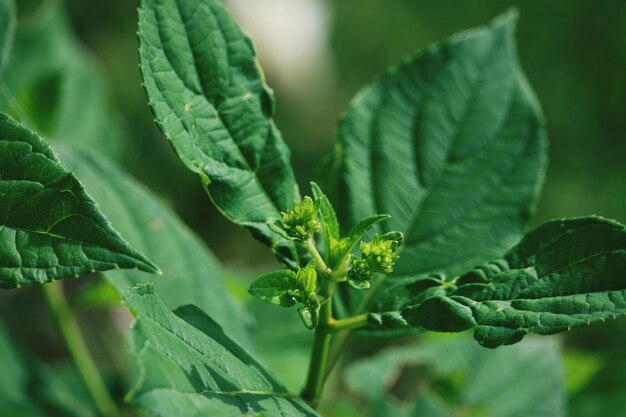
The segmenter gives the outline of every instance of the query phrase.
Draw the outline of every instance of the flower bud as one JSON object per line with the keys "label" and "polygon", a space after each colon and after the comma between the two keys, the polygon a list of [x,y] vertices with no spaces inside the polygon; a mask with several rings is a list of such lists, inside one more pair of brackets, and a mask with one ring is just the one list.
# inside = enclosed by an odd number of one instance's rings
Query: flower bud
{"label": "flower bud", "polygon": [[286,212],[282,212],[282,225],[287,235],[295,240],[304,241],[308,240],[312,235],[320,230],[320,225],[317,218],[318,207],[309,196],[305,196],[301,203],[294,202],[293,208]]}
{"label": "flower bud", "polygon": [[396,239],[386,239],[377,235],[375,235],[371,242],[361,242],[360,246],[363,260],[369,265],[370,269],[374,272],[389,273],[393,272],[393,266],[398,257],[395,252],[398,246]]}
{"label": "flower bud", "polygon": [[312,261],[303,268],[298,270],[296,277],[296,281],[299,288],[309,298],[311,294],[315,296],[317,282],[317,274],[315,268],[315,263]]}
{"label": "flower bud", "polygon": [[351,255],[350,268],[348,272],[348,279],[354,281],[367,281],[371,279],[372,273],[371,269],[366,261],[357,259],[354,255]]}

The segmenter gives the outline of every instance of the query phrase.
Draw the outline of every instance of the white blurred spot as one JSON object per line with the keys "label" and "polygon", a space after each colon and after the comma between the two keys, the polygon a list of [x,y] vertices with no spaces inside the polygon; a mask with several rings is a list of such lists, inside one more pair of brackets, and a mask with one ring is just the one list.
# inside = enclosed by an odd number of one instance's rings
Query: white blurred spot
{"label": "white blurred spot", "polygon": [[325,0],[229,0],[228,5],[240,25],[251,37],[257,49],[261,63],[271,80],[279,83],[290,93],[298,95],[305,93],[327,91],[332,87],[334,76],[331,52],[329,46],[329,32],[330,16]]}

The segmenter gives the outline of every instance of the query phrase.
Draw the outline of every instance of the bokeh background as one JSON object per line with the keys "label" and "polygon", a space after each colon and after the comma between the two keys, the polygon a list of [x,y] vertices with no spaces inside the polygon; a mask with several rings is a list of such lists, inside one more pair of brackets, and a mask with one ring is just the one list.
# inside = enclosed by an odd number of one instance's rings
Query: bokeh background
{"label": "bokeh background", "polygon": [[[534,225],[552,218],[599,214],[626,223],[626,2],[619,0],[562,0],[558,1],[446,0],[229,0],[229,6],[257,46],[262,67],[277,96],[277,123],[291,149],[299,183],[304,187],[313,176],[318,161],[332,149],[335,122],[359,88],[401,58],[459,30],[481,25],[512,6],[519,9],[520,17],[517,33],[520,61],[545,111],[550,142],[550,166]],[[169,203],[204,239],[233,275],[249,275],[269,267],[271,256],[263,246],[250,239],[248,233],[225,220],[211,205],[196,176],[185,170],[154,125],[140,82],[136,34],[136,0],[67,0],[63,3],[72,36],[91,56],[94,67],[104,78],[104,87],[111,105],[119,109],[121,131],[129,139],[122,160],[126,168]],[[568,351],[565,362],[569,377],[570,416],[622,416],[626,406],[626,321],[620,320],[568,333],[565,341]],[[21,20],[27,22],[41,10],[40,0],[17,0]],[[54,101],[54,94],[43,89],[42,99]],[[27,304],[38,302],[36,298],[25,296]]]}

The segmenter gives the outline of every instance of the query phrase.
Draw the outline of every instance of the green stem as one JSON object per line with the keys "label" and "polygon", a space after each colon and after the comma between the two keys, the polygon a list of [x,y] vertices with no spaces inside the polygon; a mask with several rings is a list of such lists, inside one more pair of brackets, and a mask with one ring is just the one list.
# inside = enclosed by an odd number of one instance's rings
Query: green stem
{"label": "green stem", "polygon": [[330,275],[333,271],[328,267],[318,251],[312,237],[306,241],[306,246],[308,251],[311,255],[315,261],[318,272],[322,275]]}
{"label": "green stem", "polygon": [[356,316],[345,319],[339,320],[335,320],[331,321],[330,326],[331,332],[347,331],[355,329],[366,326],[368,323],[368,314],[363,314]]}
{"label": "green stem", "polygon": [[346,277],[349,271],[345,270],[335,270],[330,274],[330,278],[332,281],[339,282],[346,281]]}
{"label": "green stem", "polygon": [[99,413],[103,417],[119,417],[120,413],[110,395],[81,334],[77,321],[65,297],[61,282],[42,285],[43,292],[53,319],[58,329],[66,347],[83,382],[92,398]]}
{"label": "green stem", "polygon": [[301,397],[310,404],[313,408],[317,407],[322,392],[327,370],[327,363],[330,344],[332,336],[332,330],[329,324],[333,321],[332,316],[332,296],[336,283],[329,281],[328,276],[322,278],[322,286],[321,293],[328,301],[321,306],[320,313],[320,320],[315,332],[313,348],[310,361],[309,372],[306,385],[302,392]]}
{"label": "green stem", "polygon": [[[349,329],[347,330],[339,330],[333,339],[327,361],[327,371],[324,378],[326,379],[338,361],[340,355],[349,339],[350,333]],[[359,317],[361,312],[365,310],[368,305],[371,298],[377,288],[381,285],[384,280],[384,276],[375,276],[372,280],[370,289],[364,293],[363,297],[354,311],[355,317]]]}

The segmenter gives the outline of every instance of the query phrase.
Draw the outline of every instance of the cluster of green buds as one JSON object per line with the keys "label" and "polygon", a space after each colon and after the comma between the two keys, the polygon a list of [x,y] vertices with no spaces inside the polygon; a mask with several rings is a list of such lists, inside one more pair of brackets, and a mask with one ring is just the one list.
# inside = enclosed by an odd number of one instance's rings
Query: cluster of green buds
{"label": "cluster of green buds", "polygon": [[304,305],[297,310],[305,326],[310,329],[317,327],[320,307],[320,303],[316,295],[317,277],[314,262],[310,262],[306,267],[299,269],[295,276],[297,289],[293,293],[294,300]]}
{"label": "cluster of green buds", "polygon": [[320,231],[320,224],[317,218],[318,212],[318,204],[307,196],[300,202],[294,202],[292,209],[285,212],[281,212],[283,220],[279,222],[274,219],[268,219],[268,227],[274,232],[289,240],[306,241],[312,237],[316,233]]}
{"label": "cluster of green buds", "polygon": [[370,242],[361,242],[360,246],[361,254],[361,259],[358,259],[355,255],[351,255],[350,266],[347,277],[348,283],[354,287],[359,288],[369,288],[369,281],[373,273],[378,272],[387,274],[393,272],[393,267],[397,259],[399,258],[396,252],[403,239],[402,233],[398,232],[391,232],[380,236],[376,234]]}
{"label": "cluster of green buds", "polygon": [[[302,304],[297,312],[307,328],[313,329],[317,327],[320,317],[320,309],[331,308],[332,295],[336,285],[346,281],[353,287],[361,289],[369,288],[371,279],[374,273],[391,273],[398,257],[396,253],[403,239],[402,233],[392,232],[381,235],[375,235],[369,243],[361,241],[375,224],[391,217],[385,214],[375,214],[362,219],[354,224],[351,231],[342,237],[338,219],[330,201],[316,184],[312,182],[311,187],[313,198],[306,196],[299,202],[295,202],[290,210],[281,213],[281,219],[267,218],[267,225],[270,230],[285,239],[295,241],[299,249],[305,249],[310,256],[310,261],[303,269],[292,263],[287,263],[289,269],[280,270],[262,276],[249,287],[250,294],[266,302],[286,307]],[[352,252],[359,243],[361,255],[357,257]],[[319,248],[315,234],[319,234],[321,244]],[[324,309],[324,321],[330,315]]]}

